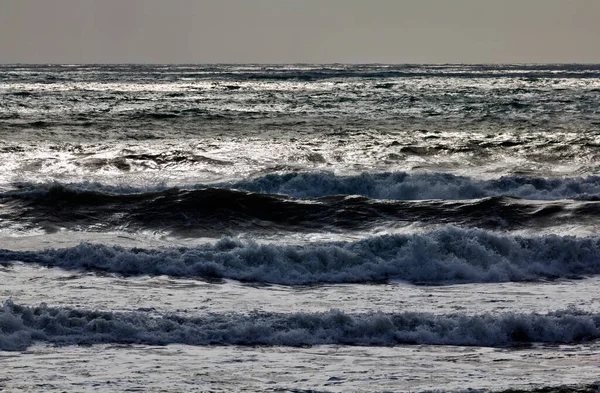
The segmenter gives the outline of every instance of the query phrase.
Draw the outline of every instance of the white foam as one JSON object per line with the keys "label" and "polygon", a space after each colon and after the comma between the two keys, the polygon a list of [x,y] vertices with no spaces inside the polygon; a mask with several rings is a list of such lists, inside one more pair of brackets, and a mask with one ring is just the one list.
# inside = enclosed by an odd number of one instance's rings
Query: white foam
{"label": "white foam", "polygon": [[416,283],[439,284],[482,282],[522,281],[596,274],[600,274],[600,237],[579,238],[553,235],[530,237],[503,235],[483,230],[446,227],[431,232],[406,235],[391,235],[377,236],[353,242],[313,243],[300,246],[292,245],[261,244],[229,238],[220,239],[217,243],[190,248],[134,249],[85,243],[70,248],[39,251],[22,251],[0,250],[0,261],[20,261],[58,267],[65,269],[96,269],[123,274],[220,277],[247,281],[286,284],[303,284],[403,280]]}
{"label": "white foam", "polygon": [[7,300],[0,314],[0,350],[23,350],[38,341],[62,345],[75,344],[129,343],[163,345],[177,343],[192,345],[269,345],[290,346],[334,344],[384,346],[402,344],[466,345],[500,347],[528,343],[580,343],[600,338],[600,315],[583,313],[575,310],[559,311],[544,315],[534,314],[514,314],[466,316],[461,314],[449,315],[436,315],[424,313],[407,313],[387,314],[381,313],[349,314],[336,310],[320,313],[293,313],[289,314],[257,313],[249,315],[237,314],[212,314],[191,318],[175,315],[151,317],[143,313],[122,313],[50,308],[44,305],[37,307],[18,306]]}

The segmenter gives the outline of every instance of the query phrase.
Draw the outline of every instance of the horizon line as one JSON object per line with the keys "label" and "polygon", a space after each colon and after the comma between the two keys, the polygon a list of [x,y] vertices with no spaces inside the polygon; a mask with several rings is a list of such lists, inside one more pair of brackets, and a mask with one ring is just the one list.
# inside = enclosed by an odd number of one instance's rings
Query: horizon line
{"label": "horizon line", "polygon": [[0,66],[54,66],[58,65],[69,66],[85,66],[100,65],[104,66],[115,65],[168,65],[179,66],[192,65],[196,66],[209,65],[222,65],[226,66],[245,65],[265,66],[306,65],[318,66],[339,65],[353,65],[357,66],[364,65],[379,66],[377,65],[386,66],[428,65],[435,66],[516,66],[557,65],[600,65],[600,62],[501,62],[416,62],[394,63],[370,62],[326,62],[322,63],[298,62],[272,62],[268,63],[246,62],[175,62],[171,63],[153,62],[83,62],[79,63],[75,62],[22,62],[6,63],[0,62]]}

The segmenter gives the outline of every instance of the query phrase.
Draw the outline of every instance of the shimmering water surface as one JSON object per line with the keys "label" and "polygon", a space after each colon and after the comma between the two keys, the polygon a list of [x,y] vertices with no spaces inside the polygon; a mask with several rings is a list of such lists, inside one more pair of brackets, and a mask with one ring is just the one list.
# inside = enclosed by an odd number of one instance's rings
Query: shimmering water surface
{"label": "shimmering water surface", "polygon": [[0,283],[0,356],[3,366],[0,387],[10,391],[257,391],[285,392],[527,390],[596,391],[600,378],[600,235],[600,65],[439,65],[142,66],[142,65],[0,66]]}

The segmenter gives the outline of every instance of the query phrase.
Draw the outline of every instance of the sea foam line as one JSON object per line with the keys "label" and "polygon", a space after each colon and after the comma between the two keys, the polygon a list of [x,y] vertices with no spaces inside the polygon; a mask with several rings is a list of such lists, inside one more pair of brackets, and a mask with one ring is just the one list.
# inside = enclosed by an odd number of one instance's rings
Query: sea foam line
{"label": "sea foam line", "polygon": [[131,275],[166,275],[184,277],[216,277],[255,282],[293,285],[300,284],[333,283],[402,280],[414,283],[437,284],[522,281],[600,274],[600,237],[579,238],[553,235],[530,237],[503,235],[483,230],[446,227],[432,232],[406,235],[401,234],[378,236],[352,242],[313,243],[302,245],[261,244],[226,237],[213,244],[189,248],[142,249],[84,243],[71,248],[36,251],[22,251],[0,250],[0,262],[22,261],[71,270],[92,269]]}
{"label": "sea foam line", "polygon": [[437,315],[425,313],[381,313],[349,314],[336,310],[320,313],[292,313],[210,314],[193,317],[177,315],[150,316],[141,312],[121,313],[47,307],[43,305],[36,307],[23,306],[7,301],[0,310],[0,350],[24,350],[37,341],[60,345],[114,343],[127,343],[161,345],[177,343],[191,345],[263,345],[296,346],[333,344],[352,345],[385,345],[412,344],[459,345],[501,347],[532,343],[570,344],[600,339],[600,315],[570,310],[553,312],[545,315],[535,314],[512,314],[467,316],[459,314],[449,315]]}

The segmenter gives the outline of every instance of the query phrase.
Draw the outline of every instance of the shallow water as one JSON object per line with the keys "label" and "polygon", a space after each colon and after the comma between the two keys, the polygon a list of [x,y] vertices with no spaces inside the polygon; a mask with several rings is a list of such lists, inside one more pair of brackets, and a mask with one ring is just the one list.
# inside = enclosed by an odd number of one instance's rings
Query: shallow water
{"label": "shallow water", "polygon": [[34,347],[22,353],[0,352],[2,360],[11,364],[11,369],[0,384],[10,390],[35,390],[52,391],[75,390],[85,392],[113,390],[162,392],[199,391],[347,392],[422,391],[430,390],[465,391],[466,385],[471,389],[497,390],[504,389],[530,390],[543,387],[573,386],[598,383],[597,373],[600,358],[598,345],[584,345],[564,347],[541,347],[518,349],[495,349],[475,347],[428,346],[401,346],[390,348],[323,346],[311,348],[247,347],[197,347],[174,345],[164,347],[120,345],[99,345],[91,347]]}

